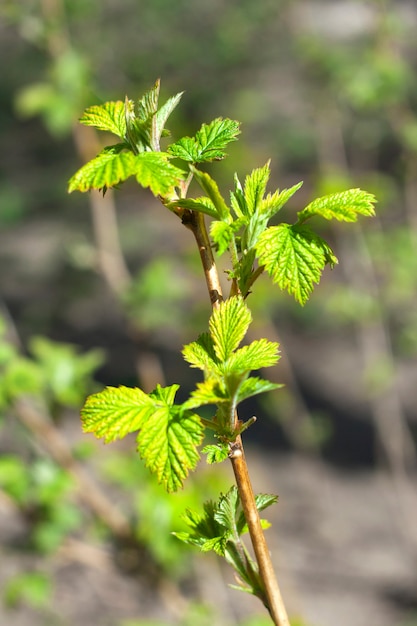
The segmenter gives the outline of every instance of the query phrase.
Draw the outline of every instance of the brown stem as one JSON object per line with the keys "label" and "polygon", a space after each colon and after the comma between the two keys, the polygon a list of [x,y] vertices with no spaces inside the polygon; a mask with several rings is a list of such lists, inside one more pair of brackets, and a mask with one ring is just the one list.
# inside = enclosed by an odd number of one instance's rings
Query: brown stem
{"label": "brown stem", "polygon": [[192,231],[197,243],[204,272],[207,286],[211,303],[213,308],[217,308],[219,304],[223,299],[221,286],[213,255],[211,246],[204,220],[204,214],[199,212],[191,211],[185,213],[182,220],[184,225]]}
{"label": "brown stem", "polygon": [[[280,626],[290,626],[290,624],[276,578],[270,555],[261,524],[250,479],[241,439],[239,435],[234,443],[230,456],[235,477],[236,483],[249,531],[259,571],[264,587],[266,599],[266,606],[275,625]],[[213,308],[217,308],[222,300],[222,293],[218,274],[206,228],[203,213],[189,212],[183,219],[183,223],[192,230],[198,246],[211,302]]]}
{"label": "brown stem", "polygon": [[241,502],[259,569],[259,573],[264,585],[267,602],[266,606],[274,623],[278,626],[291,626],[275,575],[270,554],[260,520],[256,504],[240,435],[234,444],[230,457]]}

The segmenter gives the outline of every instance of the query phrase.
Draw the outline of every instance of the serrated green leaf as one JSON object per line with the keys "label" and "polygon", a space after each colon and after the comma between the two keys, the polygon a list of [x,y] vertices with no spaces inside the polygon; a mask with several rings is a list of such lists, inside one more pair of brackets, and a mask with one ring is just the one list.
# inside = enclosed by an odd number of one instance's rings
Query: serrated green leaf
{"label": "serrated green leaf", "polygon": [[212,221],[210,227],[210,235],[213,241],[216,246],[219,257],[227,250],[235,235],[235,234],[242,224],[239,220],[237,220],[231,224],[221,221]]}
{"label": "serrated green leaf", "polygon": [[214,378],[210,378],[205,381],[197,383],[196,389],[192,391],[188,400],[184,403],[184,407],[188,409],[192,409],[207,405],[221,405],[222,403],[226,403],[230,400],[228,391],[221,385],[218,380]]}
{"label": "serrated green leaf", "polygon": [[237,394],[236,403],[240,403],[250,397],[263,393],[276,390],[284,386],[281,384],[273,383],[264,379],[261,379],[257,377],[250,377],[242,382],[238,390]]}
{"label": "serrated green leaf", "polygon": [[154,195],[169,196],[184,177],[184,172],[168,162],[166,154],[161,152],[144,152],[135,156],[135,172],[137,181],[144,187],[149,187]]}
{"label": "serrated green leaf", "polygon": [[218,118],[207,124],[203,124],[194,137],[184,137],[175,143],[170,145],[168,150],[172,156],[180,158],[190,163],[196,163],[222,159],[226,156],[224,149],[228,143],[235,141],[240,131],[238,122],[228,119]]}
{"label": "serrated green leaf", "polygon": [[269,219],[279,211],[288,201],[302,186],[303,182],[302,181],[288,189],[283,189],[281,192],[277,191],[273,194],[269,194],[264,198],[260,204],[260,213],[265,216]]}
{"label": "serrated green leaf", "polygon": [[190,528],[190,532],[173,533],[176,537],[185,542],[196,546],[205,551],[212,549],[223,557],[229,533],[229,531],[224,529],[215,519],[214,515],[218,505],[212,501],[208,501],[204,503],[204,513],[202,514],[196,512],[188,509],[182,517],[187,526]]}
{"label": "serrated green leaf", "polygon": [[124,387],[116,388],[107,388],[103,391],[88,398],[82,410],[83,428],[85,432],[93,432],[97,438],[103,437],[105,442],[109,442],[128,433],[139,430],[137,438],[139,452],[146,465],[169,492],[174,491],[181,487],[190,469],[195,468],[199,457],[196,447],[202,442],[203,428],[199,416],[190,412],[181,405],[173,405],[178,385],[165,388],[157,387],[155,391],[148,395],[138,388],[132,389]]}
{"label": "serrated green leaf", "polygon": [[84,192],[94,189],[110,188],[124,181],[135,173],[136,169],[136,164],[135,155],[131,152],[118,152],[116,149],[112,150],[105,149],[98,156],[87,163],[74,174],[69,181],[68,186],[68,192],[70,193],[76,190]]}
{"label": "serrated green leaf", "polygon": [[173,111],[176,107],[180,101],[183,94],[183,92],[181,92],[169,98],[165,103],[156,113],[154,117],[155,134],[158,141],[162,135],[167,121]]}
{"label": "serrated green leaf", "polygon": [[182,353],[185,359],[191,366],[191,367],[198,368],[208,373],[209,372],[217,371],[218,362],[214,350],[212,338],[208,333],[202,333],[195,342],[190,343],[183,347]]}
{"label": "serrated green leaf", "polygon": [[278,351],[279,343],[271,342],[264,338],[254,341],[250,344],[238,349],[231,355],[227,361],[225,369],[229,372],[239,372],[255,370],[265,367],[269,367],[276,364],[279,358]]}
{"label": "serrated green leaf", "polygon": [[244,195],[243,188],[239,179],[236,173],[234,175],[235,190],[230,193],[231,203],[233,210],[238,218],[246,218],[249,214]]}
{"label": "serrated green leaf", "polygon": [[155,404],[153,400],[139,388],[129,388],[122,386],[118,388],[107,387],[101,392],[91,395],[87,399],[81,412],[83,431],[93,433],[98,438],[103,438],[106,444],[141,428],[142,421],[151,417]]}
{"label": "serrated green leaf", "polygon": [[158,79],[155,83],[153,87],[147,91],[145,93],[137,102],[135,106],[135,114],[137,118],[141,121],[146,121],[150,118],[156,113],[158,106],[160,87],[160,80]]}
{"label": "serrated green leaf", "polygon": [[358,215],[369,216],[375,215],[374,205],[376,200],[374,195],[360,189],[351,189],[346,191],[327,195],[313,200],[305,209],[298,213],[299,224],[316,214],[328,220],[335,219],[339,221],[354,222],[358,220]]}
{"label": "serrated green leaf", "polygon": [[300,304],[304,305],[314,288],[314,284],[319,282],[324,268],[326,264],[334,265],[337,261],[329,245],[308,227],[303,225],[291,225],[283,223],[279,225],[268,228],[260,237],[256,248],[260,264],[265,266],[266,270],[274,282],[278,284],[281,289],[288,291]]}
{"label": "serrated green leaf", "polygon": [[195,178],[203,190],[207,193],[217,212],[218,218],[225,221],[229,219],[230,212],[220,192],[216,181],[210,177],[210,175],[197,169],[192,166],[189,167],[193,173]]}
{"label": "serrated green leaf", "polygon": [[274,494],[256,494],[255,497],[255,501],[258,511],[261,511],[278,502],[278,496]]}
{"label": "serrated green leaf", "polygon": [[[271,494],[255,494],[255,500],[256,506],[258,511],[261,511],[274,504],[278,501],[278,496]],[[236,525],[239,535],[249,531],[248,530],[246,520],[243,512],[241,512],[237,520]],[[263,523],[263,528],[270,526],[267,520],[261,520]]]}
{"label": "serrated green leaf", "polygon": [[100,130],[108,131],[123,139],[125,138],[126,132],[125,107],[124,102],[120,101],[110,101],[100,105],[94,105],[86,109],[79,121],[84,125],[88,126],[92,126]]}
{"label": "serrated green leaf", "polygon": [[128,151],[120,152],[125,148],[125,144],[118,144],[104,150],[94,159],[90,161],[77,171],[69,181],[68,192],[76,190],[84,192],[94,189],[103,189],[112,187],[124,181],[134,174],[138,182],[144,187],[149,187],[155,196],[169,194],[179,182],[184,175],[182,171],[170,164],[165,153],[142,152],[138,154]]}
{"label": "serrated green leaf", "polygon": [[207,460],[206,458],[208,464],[213,464],[222,462],[228,458],[229,450],[228,446],[225,444],[219,444],[215,445],[207,445],[202,449],[202,453],[207,455]]}
{"label": "serrated green leaf", "polygon": [[232,486],[228,492],[220,497],[214,515],[214,519],[222,526],[227,529],[235,529],[236,517],[240,502],[238,492],[236,486]]}
{"label": "serrated green leaf", "polygon": [[181,208],[188,209],[192,211],[196,211],[201,212],[210,216],[210,217],[219,218],[217,210],[210,198],[206,197],[192,199],[190,198],[183,198],[179,199],[167,204],[168,208],[172,209]]}
{"label": "serrated green leaf", "polygon": [[201,442],[203,434],[203,428],[199,416],[179,407],[172,407],[167,405],[161,407],[154,412],[151,419],[144,424],[138,436],[138,450],[146,465],[157,476],[158,482],[163,483],[168,492],[175,491],[181,487],[190,470],[196,467],[199,457],[197,447]]}
{"label": "serrated green leaf", "polygon": [[270,175],[269,161],[264,167],[253,170],[245,179],[244,192],[245,203],[248,211],[248,215],[253,215],[257,210],[263,198]]}
{"label": "serrated green leaf", "polygon": [[220,362],[225,362],[242,341],[252,320],[251,313],[241,297],[235,296],[220,304],[218,308],[214,310],[210,318],[209,324],[209,328],[213,341],[213,345],[215,353]]}

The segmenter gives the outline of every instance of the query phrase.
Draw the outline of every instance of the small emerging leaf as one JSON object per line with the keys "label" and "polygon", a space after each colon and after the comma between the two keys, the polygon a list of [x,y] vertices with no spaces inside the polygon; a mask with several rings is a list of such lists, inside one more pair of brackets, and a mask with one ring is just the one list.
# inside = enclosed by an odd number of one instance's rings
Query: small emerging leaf
{"label": "small emerging leaf", "polygon": [[207,193],[217,212],[217,215],[219,219],[227,221],[230,214],[230,212],[220,192],[216,181],[210,177],[210,175],[197,169],[192,166],[189,167],[193,173],[195,178],[203,190]]}
{"label": "small emerging leaf", "polygon": [[168,208],[173,209],[182,208],[203,213],[208,215],[214,218],[218,218],[218,213],[216,208],[210,198],[206,197],[202,197],[200,198],[181,198],[172,202],[166,205]]}
{"label": "small emerging leaf", "polygon": [[219,444],[217,445],[207,445],[202,449],[202,453],[207,455],[207,463],[210,464],[219,463],[223,461],[228,458],[229,450],[228,446],[225,444]]}
{"label": "small emerging leaf", "polygon": [[302,186],[303,182],[302,181],[288,189],[283,189],[281,192],[277,191],[273,194],[268,194],[262,201],[260,207],[260,213],[269,219],[275,215],[289,200]]}
{"label": "small emerging leaf", "polygon": [[235,141],[237,136],[240,132],[238,122],[229,119],[217,118],[209,124],[203,124],[194,137],[184,137],[175,143],[170,145],[168,150],[172,156],[180,158],[190,163],[197,163],[207,161],[222,159],[226,156],[224,149],[230,141]]}
{"label": "small emerging leaf", "polygon": [[374,195],[360,189],[351,189],[346,191],[332,194],[318,198],[312,201],[305,209],[298,213],[299,224],[316,214],[328,220],[335,219],[339,221],[353,222],[357,221],[358,215],[371,216],[375,215],[374,204],[376,201]]}
{"label": "small emerging leaf", "polygon": [[255,169],[245,178],[244,193],[245,202],[247,209],[249,215],[253,215],[258,209],[264,196],[266,188],[270,175],[269,161],[264,167]]}
{"label": "small emerging leaf", "polygon": [[225,362],[243,339],[251,322],[252,318],[251,314],[241,297],[232,297],[225,302],[221,303],[218,309],[214,310],[209,322],[210,333],[213,339],[215,353],[220,362]]}
{"label": "small emerging leaf", "polygon": [[241,227],[242,223],[238,220],[237,220],[231,224],[221,221],[212,221],[210,227],[210,235],[213,241],[217,248],[218,255],[221,256],[229,247],[237,230]]}

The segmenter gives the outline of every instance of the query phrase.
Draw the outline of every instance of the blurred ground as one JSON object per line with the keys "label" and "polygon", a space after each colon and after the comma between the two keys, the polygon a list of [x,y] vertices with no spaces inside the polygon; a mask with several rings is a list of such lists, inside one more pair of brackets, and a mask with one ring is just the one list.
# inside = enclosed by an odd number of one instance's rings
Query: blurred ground
{"label": "blurred ground", "polygon": [[[252,449],[249,453],[250,467],[254,472],[254,485],[279,494],[279,503],[268,512],[268,519],[274,523],[267,535],[283,593],[292,616],[300,615],[310,626],[371,626],[401,626],[415,623],[417,609],[415,549],[402,518],[403,514],[391,481],[382,473],[362,472],[348,474],[333,470],[319,461],[293,456],[262,453]],[[38,568],[51,574],[54,588],[53,603],[48,613],[22,607],[8,610],[0,607],[0,623],[22,626],[68,625],[89,626],[114,626],[124,619],[145,618],[172,620],[179,602],[170,588],[158,593],[136,575],[129,575],[114,564],[112,548],[82,539],[70,540],[45,564],[39,556],[31,555],[19,549],[19,543],[26,530],[21,520],[4,502],[0,502],[0,530],[1,552],[0,586],[18,572]],[[208,555],[200,556],[194,565],[194,594],[214,611],[213,624],[231,624],[261,612],[257,601],[234,590],[226,590],[224,582],[233,582],[229,573]]]}

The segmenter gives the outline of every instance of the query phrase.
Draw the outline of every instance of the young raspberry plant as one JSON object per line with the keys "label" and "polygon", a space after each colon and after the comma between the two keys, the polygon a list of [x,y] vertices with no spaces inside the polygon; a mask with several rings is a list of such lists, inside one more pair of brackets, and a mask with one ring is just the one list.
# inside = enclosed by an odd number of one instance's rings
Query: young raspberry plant
{"label": "young raspberry plant", "polygon": [[[260,519],[258,512],[276,501],[276,496],[264,494],[253,496],[241,435],[256,419],[243,423],[238,418],[238,405],[248,398],[281,387],[250,373],[276,364],[279,358],[277,343],[264,339],[243,343],[253,318],[246,302],[259,276],[265,272],[276,285],[304,306],[327,265],[333,267],[337,259],[331,247],[309,224],[312,217],[355,223],[359,216],[374,216],[375,196],[358,188],[315,199],[297,213],[293,223],[269,224],[301,186],[301,182],[288,189],[267,193],[270,170],[269,162],[247,175],[243,183],[235,176],[229,202],[223,197],[214,178],[202,169],[205,163],[224,160],[226,146],[237,139],[241,128],[237,121],[220,118],[203,124],[193,137],[183,137],[161,150],[161,139],[170,136],[164,125],[182,98],[180,92],[159,106],[160,86],[158,82],[138,100],[113,101],[89,107],[80,119],[82,124],[113,133],[120,141],[107,147],[75,173],[69,182],[69,191],[105,190],[119,186],[130,177],[146,188],[193,233],[198,249],[212,309],[206,331],[183,349],[183,358],[193,367],[203,371],[203,379],[184,403],[175,403],[178,385],[158,386],[149,395],[139,388],[111,387],[88,397],[82,410],[83,429],[108,443],[136,431],[138,452],[147,466],[169,492],[179,489],[199,461],[199,451],[206,429],[213,431],[219,443],[203,448],[209,463],[231,460],[237,485],[214,502],[205,502],[203,513],[186,512],[185,517],[190,532],[177,533],[178,538],[205,551],[214,550],[235,568],[239,588],[260,597],[276,626],[290,626],[262,529],[268,524]],[[229,295],[223,296],[215,258],[229,253]],[[256,560],[251,558],[240,537],[249,531]],[[213,406],[213,418],[207,421],[198,410],[207,405]],[[203,194],[190,198],[188,191],[193,178]]]}

